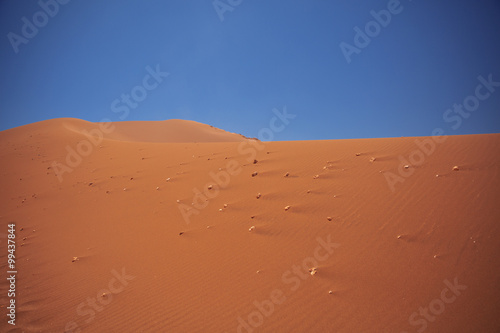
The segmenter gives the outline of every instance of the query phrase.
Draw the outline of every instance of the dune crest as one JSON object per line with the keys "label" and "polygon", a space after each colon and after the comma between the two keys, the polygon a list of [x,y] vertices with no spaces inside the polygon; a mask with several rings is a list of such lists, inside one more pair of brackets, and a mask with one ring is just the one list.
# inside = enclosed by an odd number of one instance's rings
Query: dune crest
{"label": "dune crest", "polygon": [[173,143],[208,142],[243,142],[246,138],[239,134],[231,133],[211,126],[193,121],[174,119],[162,121],[135,121],[117,122],[113,123],[116,129],[110,133],[107,137],[114,140],[140,142]]}
{"label": "dune crest", "polygon": [[[57,118],[21,126],[26,131],[20,131],[16,129],[11,129],[6,131],[0,132],[0,139],[5,138],[6,140],[10,136],[14,138],[27,132],[32,133],[51,133],[54,135],[71,136],[68,132],[75,134],[85,139],[86,133],[94,134],[99,132],[107,139],[120,141],[135,142],[176,143],[213,142],[242,142],[248,138],[240,134],[232,133],[208,125],[193,121],[174,119],[162,121],[131,121],[104,123],[94,123],[79,119],[71,118]],[[106,131],[100,130],[104,124],[110,128]]]}

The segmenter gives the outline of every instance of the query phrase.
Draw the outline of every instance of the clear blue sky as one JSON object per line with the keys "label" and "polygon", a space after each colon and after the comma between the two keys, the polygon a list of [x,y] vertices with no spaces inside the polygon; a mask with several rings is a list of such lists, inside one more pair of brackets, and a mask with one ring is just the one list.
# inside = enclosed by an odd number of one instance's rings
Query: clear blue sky
{"label": "clear blue sky", "polygon": [[[439,126],[447,134],[500,133],[500,86],[485,99],[488,90],[479,90],[483,97],[476,110],[459,123],[442,119],[446,110],[476,92],[479,74],[500,83],[500,2],[495,0],[402,0],[391,15],[391,21],[378,31],[370,30],[373,37],[367,46],[352,54],[348,63],[339,45],[343,42],[354,46],[355,27],[362,29],[375,18],[369,12],[385,9],[394,1],[259,0],[220,0],[235,5],[220,18],[211,0],[188,0],[144,1],[100,0],[72,1],[60,6],[53,17],[38,13],[43,10],[38,1],[2,0],[0,4],[0,130],[52,118],[73,117],[95,122],[108,118],[112,120],[162,120],[175,118],[195,120],[227,130],[255,137],[262,128],[269,127],[273,107],[297,115],[283,131],[275,134],[274,140],[301,140],[413,136],[426,136]],[[111,105],[118,98],[117,107],[123,107],[122,94],[130,94],[134,87],[143,85],[147,66],[157,67],[170,74],[122,119],[123,113],[113,112]],[[15,34],[23,38],[24,16],[31,25],[35,19],[40,26],[36,35],[14,43],[9,40]],[[139,87],[134,92],[140,97],[144,89]],[[42,3],[53,4],[55,0],[42,0]],[[154,80],[148,80],[149,87],[154,86]],[[448,116],[462,117],[451,112]],[[367,27],[378,29],[373,23]],[[25,33],[34,33],[25,27]]]}

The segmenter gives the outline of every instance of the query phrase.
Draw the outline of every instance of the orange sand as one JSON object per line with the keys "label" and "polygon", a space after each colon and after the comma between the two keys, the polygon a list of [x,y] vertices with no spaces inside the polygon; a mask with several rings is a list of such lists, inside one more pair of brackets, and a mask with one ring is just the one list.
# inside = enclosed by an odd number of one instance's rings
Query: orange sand
{"label": "orange sand", "polygon": [[[260,142],[194,122],[182,121],[113,123],[114,129],[105,134],[102,125],[75,119],[53,119],[0,132],[1,174],[0,249],[2,275],[7,276],[7,224],[15,222],[17,239],[16,326],[7,324],[7,280],[0,280],[1,332],[430,332],[500,332],[500,268],[496,260],[500,250],[500,170],[500,134],[449,136],[444,142],[429,144],[431,138],[405,138],[280,142]],[[427,140],[428,150],[420,166],[400,158],[417,160],[419,147],[414,140]],[[67,164],[68,148],[88,154],[68,160],[74,165]],[[85,137],[84,132],[105,135],[104,139]],[[67,172],[55,175],[63,163]],[[391,188],[386,178],[398,179]]]}

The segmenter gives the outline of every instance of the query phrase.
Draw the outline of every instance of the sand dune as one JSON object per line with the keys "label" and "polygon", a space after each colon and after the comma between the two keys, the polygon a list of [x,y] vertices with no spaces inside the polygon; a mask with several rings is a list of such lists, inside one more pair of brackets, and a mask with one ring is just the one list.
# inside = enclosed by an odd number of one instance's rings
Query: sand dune
{"label": "sand dune", "polygon": [[499,170],[500,134],[449,136],[441,143],[432,138],[405,138],[280,142],[260,142],[194,122],[181,121],[112,123],[114,130],[104,133],[102,125],[75,119],[54,119],[0,132],[0,174],[2,178],[0,252],[2,271],[7,272],[7,224],[16,223],[16,326],[7,324],[8,284],[4,278],[0,284],[1,332],[496,332],[500,331],[500,269],[495,259],[500,252]]}
{"label": "sand dune", "polygon": [[98,136],[99,133],[108,139],[121,141],[142,142],[172,143],[201,142],[240,142],[245,140],[246,138],[240,134],[230,133],[212,126],[193,121],[174,119],[163,121],[130,121],[107,123],[95,123],[73,118],[59,118],[22,126],[18,129],[13,129],[1,132],[0,138],[8,140],[19,136],[23,137],[26,133],[43,135],[50,132],[53,137],[60,137],[69,138],[78,135],[85,139],[88,135]]}

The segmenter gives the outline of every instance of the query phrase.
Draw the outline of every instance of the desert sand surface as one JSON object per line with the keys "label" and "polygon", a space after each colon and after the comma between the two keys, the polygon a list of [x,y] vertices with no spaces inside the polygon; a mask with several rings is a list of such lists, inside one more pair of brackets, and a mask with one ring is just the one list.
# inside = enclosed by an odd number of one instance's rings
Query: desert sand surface
{"label": "desert sand surface", "polygon": [[438,137],[278,142],[261,142],[195,122],[181,120],[100,124],[67,118],[44,121],[0,132],[1,175],[0,252],[2,275],[7,277],[7,224],[16,224],[16,326],[7,323],[9,282],[3,277],[0,282],[1,332],[500,332],[500,205],[500,134]]}

